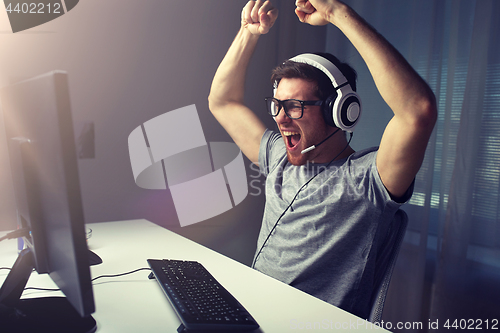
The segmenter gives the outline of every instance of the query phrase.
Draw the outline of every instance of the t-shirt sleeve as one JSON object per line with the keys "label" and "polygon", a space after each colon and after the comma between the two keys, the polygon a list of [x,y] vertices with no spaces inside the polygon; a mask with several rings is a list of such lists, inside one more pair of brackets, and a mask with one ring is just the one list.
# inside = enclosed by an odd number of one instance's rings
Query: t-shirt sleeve
{"label": "t-shirt sleeve", "polygon": [[394,210],[398,209],[400,206],[409,201],[413,193],[414,183],[411,184],[404,196],[395,200],[388,191],[383,183],[377,168],[376,159],[378,151],[378,147],[373,147],[362,150],[356,152],[350,156],[347,162],[347,166],[349,170],[350,180],[348,181],[352,182],[352,186],[357,187],[359,193],[364,192],[368,199],[375,204],[387,205]]}
{"label": "t-shirt sleeve", "polygon": [[280,134],[276,132],[266,129],[266,130],[262,137],[260,146],[259,155],[259,162],[260,172],[266,177],[272,169],[278,165],[280,160],[286,155],[286,149],[284,143]]}
{"label": "t-shirt sleeve", "polygon": [[415,179],[411,184],[405,193],[401,198],[395,199],[388,191],[383,183],[377,168],[376,163],[376,157],[378,151],[372,156],[372,168],[373,177],[376,183],[384,194],[389,202],[396,208],[398,208],[409,201],[411,199],[413,192]]}

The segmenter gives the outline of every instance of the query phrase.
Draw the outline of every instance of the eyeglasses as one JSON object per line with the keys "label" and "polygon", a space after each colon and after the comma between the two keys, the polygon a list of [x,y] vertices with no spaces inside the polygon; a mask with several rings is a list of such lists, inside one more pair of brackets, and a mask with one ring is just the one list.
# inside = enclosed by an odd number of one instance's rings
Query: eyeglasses
{"label": "eyeglasses", "polygon": [[267,106],[268,112],[271,116],[276,117],[279,113],[282,108],[283,108],[286,115],[291,119],[299,119],[303,116],[304,106],[319,106],[323,104],[323,101],[305,101],[293,99],[281,100],[271,97],[265,98]]}

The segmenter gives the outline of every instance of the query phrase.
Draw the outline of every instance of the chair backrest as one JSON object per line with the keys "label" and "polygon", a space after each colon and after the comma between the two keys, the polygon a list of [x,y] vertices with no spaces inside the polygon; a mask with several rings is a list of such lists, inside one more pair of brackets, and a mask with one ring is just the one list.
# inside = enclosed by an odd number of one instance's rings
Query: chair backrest
{"label": "chair backrest", "polygon": [[388,232],[385,244],[377,260],[377,269],[375,278],[374,291],[372,297],[372,306],[370,315],[368,320],[373,323],[380,323],[388,289],[395,264],[401,247],[408,223],[408,215],[402,210],[398,210],[396,213],[390,228]]}

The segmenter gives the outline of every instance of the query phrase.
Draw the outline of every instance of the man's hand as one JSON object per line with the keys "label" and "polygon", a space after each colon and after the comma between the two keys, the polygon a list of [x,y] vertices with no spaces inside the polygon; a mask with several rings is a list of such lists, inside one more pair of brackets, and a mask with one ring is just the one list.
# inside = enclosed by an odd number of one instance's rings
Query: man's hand
{"label": "man's hand", "polygon": [[258,1],[249,1],[245,6],[242,11],[241,17],[242,27],[246,28],[250,32],[254,35],[258,35],[267,34],[273,25],[276,20],[278,16],[278,10],[274,7],[270,1],[256,0]]}
{"label": "man's hand", "polygon": [[312,25],[319,26],[328,24],[332,23],[332,19],[333,13],[340,5],[344,5],[340,1],[334,0],[296,0],[296,7],[295,12],[300,21]]}

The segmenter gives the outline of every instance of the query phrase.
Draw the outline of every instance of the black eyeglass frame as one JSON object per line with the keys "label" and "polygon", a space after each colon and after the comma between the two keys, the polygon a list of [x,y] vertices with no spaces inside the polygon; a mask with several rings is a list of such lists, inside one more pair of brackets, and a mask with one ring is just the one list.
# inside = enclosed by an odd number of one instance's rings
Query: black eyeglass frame
{"label": "black eyeglass frame", "polygon": [[[268,112],[272,117],[276,117],[283,108],[285,113],[290,119],[299,119],[303,117],[304,111],[304,106],[319,106],[323,105],[324,101],[320,100],[312,101],[306,101],[294,99],[280,100],[273,97],[267,97],[265,99]],[[293,101],[298,102],[301,104],[301,115],[298,117],[292,117],[290,116],[287,108],[286,108],[284,103],[289,101]],[[270,105],[269,101],[272,101],[278,104],[278,111],[275,115],[271,112]]]}

